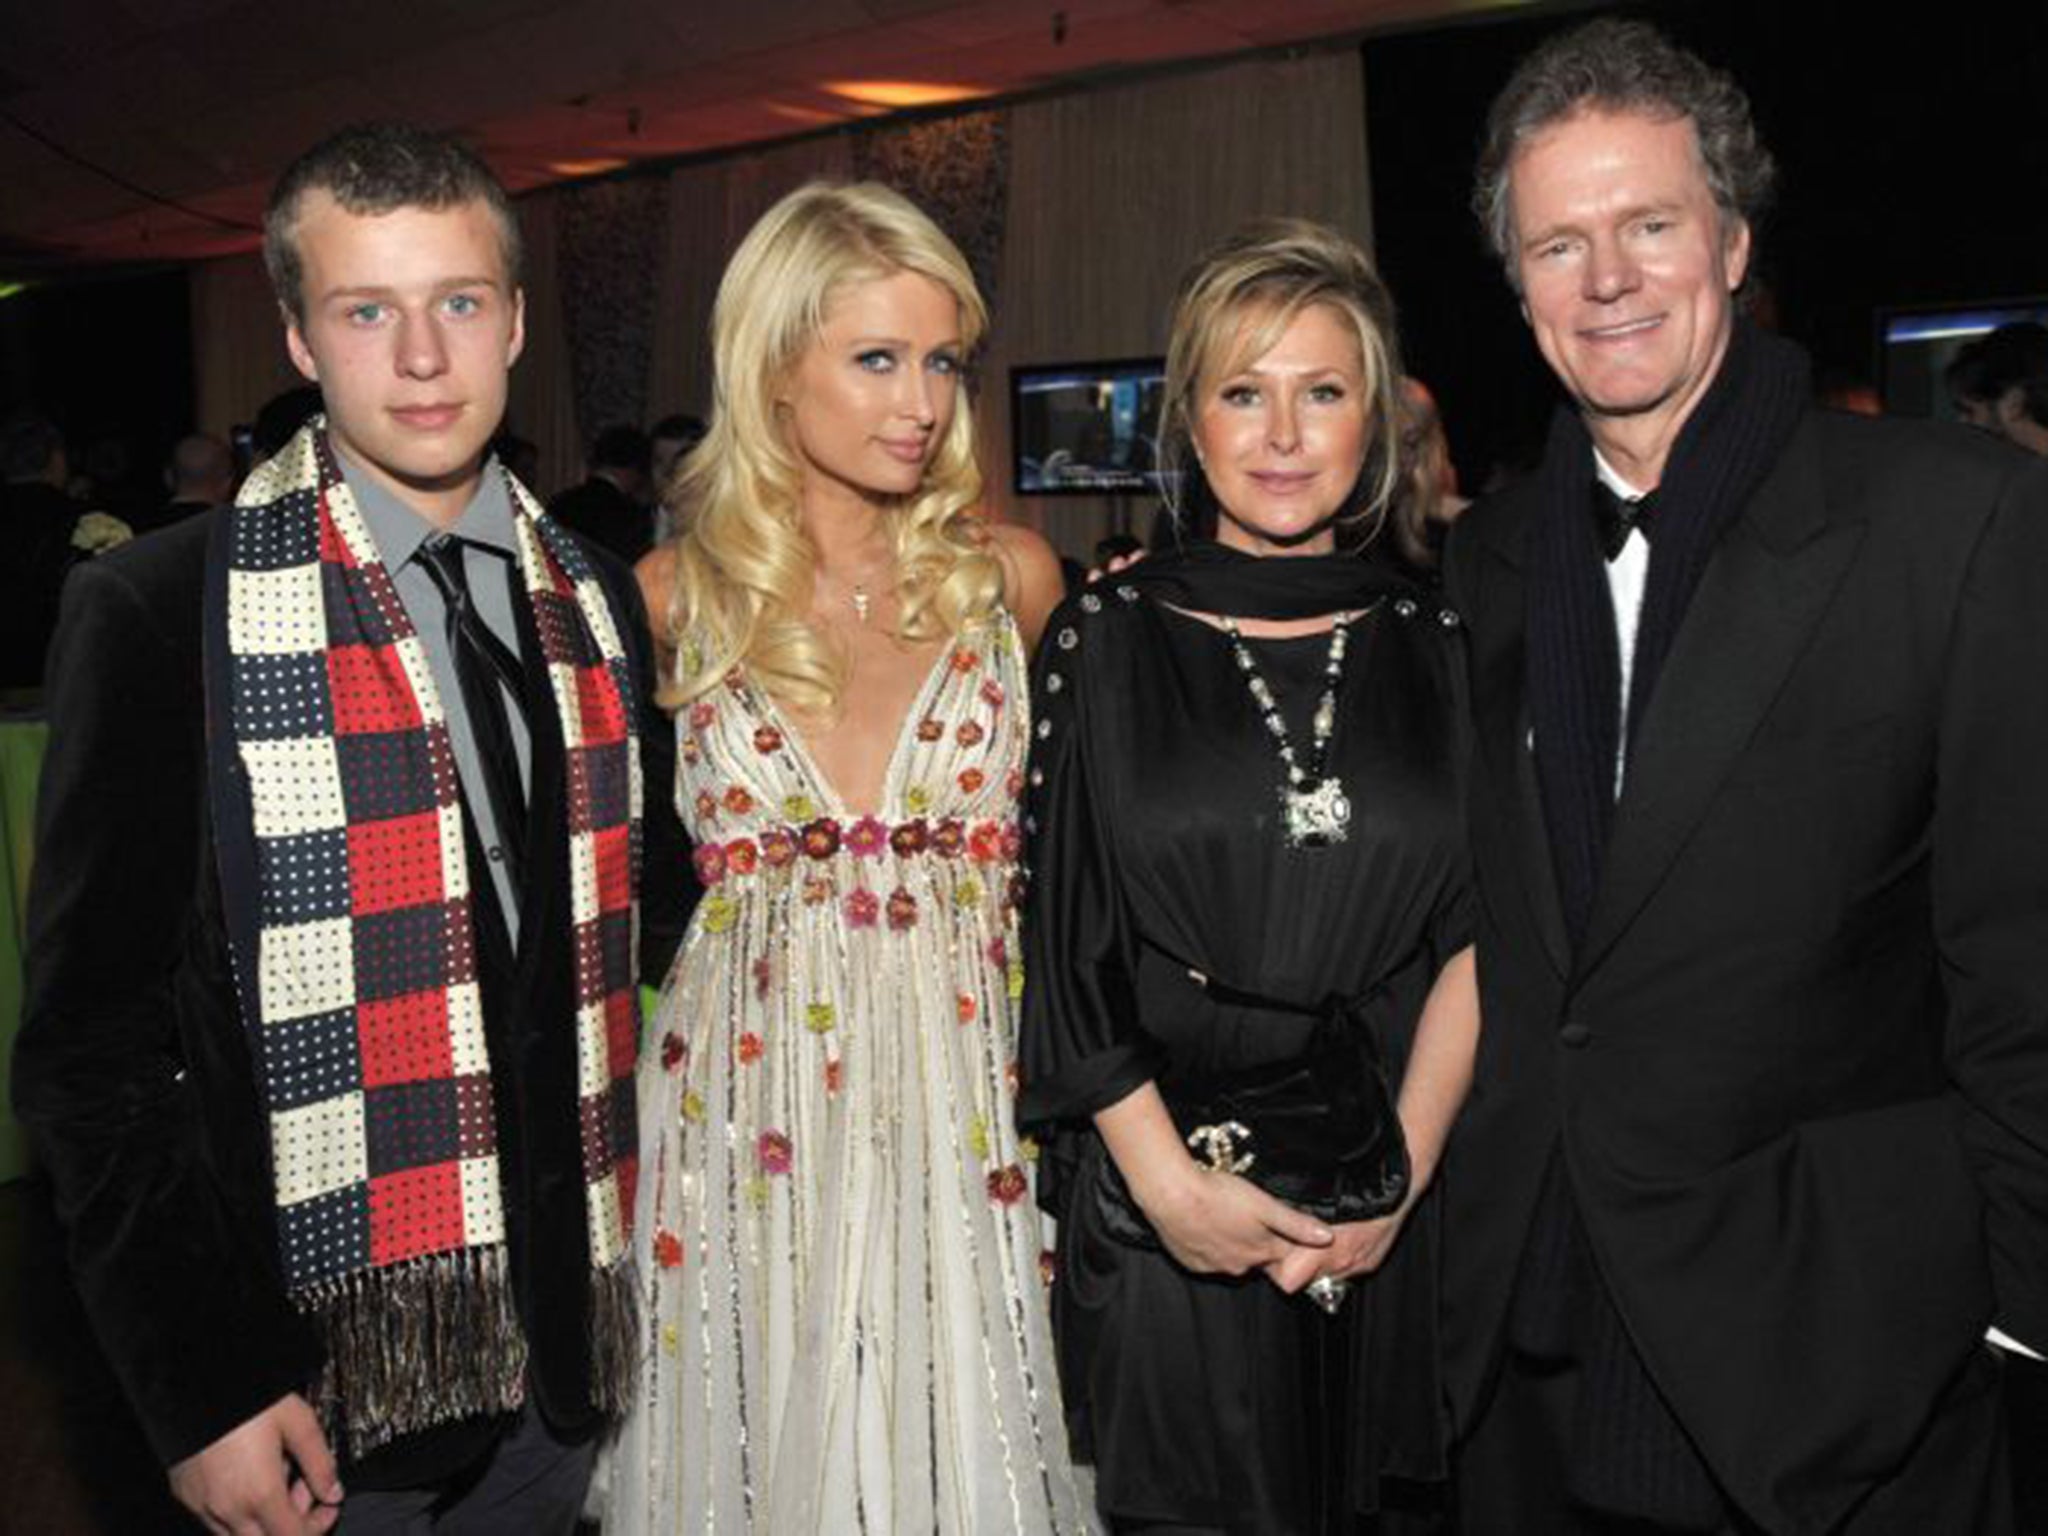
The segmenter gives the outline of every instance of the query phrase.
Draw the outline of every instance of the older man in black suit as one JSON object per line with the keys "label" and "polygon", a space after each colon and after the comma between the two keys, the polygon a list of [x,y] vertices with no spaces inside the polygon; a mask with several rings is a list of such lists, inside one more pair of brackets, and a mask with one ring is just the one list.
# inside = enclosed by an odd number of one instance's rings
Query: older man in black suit
{"label": "older man in black suit", "polygon": [[1485,1036],[1447,1187],[1449,1375],[1463,1432],[1463,1521],[1467,1532],[2000,1532],[2011,1526],[2002,1416],[1986,1328],[2048,1343],[2048,688],[2048,481],[2022,455],[1953,428],[1835,416],[1811,408],[1804,357],[1735,313],[1772,170],[1738,87],[1641,24],[1599,21],[1556,40],[1523,64],[1494,107],[1478,202],[1543,354],[1570,395],[1535,476],[1472,511],[1452,539],[1449,580],[1470,625],[1477,743],[1472,797]]}

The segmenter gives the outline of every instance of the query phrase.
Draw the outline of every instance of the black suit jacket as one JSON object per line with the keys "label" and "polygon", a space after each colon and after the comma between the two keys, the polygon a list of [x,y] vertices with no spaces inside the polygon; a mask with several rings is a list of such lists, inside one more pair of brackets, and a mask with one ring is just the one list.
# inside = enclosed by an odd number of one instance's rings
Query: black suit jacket
{"label": "black suit jacket", "polygon": [[[267,1140],[231,972],[209,795],[201,641],[208,545],[226,512],[188,520],[81,567],[67,587],[50,667],[50,736],[38,807],[36,867],[30,895],[27,994],[13,1077],[16,1102],[52,1178],[78,1285],[95,1329],[157,1452],[167,1463],[193,1453],[315,1374],[320,1346],[281,1288]],[[563,753],[551,710],[535,711],[531,830],[516,957],[490,900],[478,900],[479,973],[500,1112],[500,1160],[515,1290],[532,1353],[530,1378],[540,1404],[561,1427],[588,1421],[584,1256],[530,1250],[531,1217],[544,1201],[581,1203]],[[643,974],[659,975],[688,911],[678,893],[689,862],[672,809],[673,727],[649,706],[642,720],[647,817]],[[391,1475],[351,1479],[362,1486],[420,1481],[479,1440],[473,1433],[435,1436],[370,1458]],[[649,676],[645,620],[630,572],[593,554],[641,683]],[[547,696],[529,605],[517,602],[533,697]],[[491,889],[472,834],[473,888]]]}
{"label": "black suit jacket", "polygon": [[2048,684],[2048,470],[1958,429],[1812,414],[1713,555],[1635,737],[1584,945],[1570,954],[1538,794],[1524,696],[1524,581],[1537,492],[1526,484],[1478,506],[1457,526],[1448,560],[1452,595],[1469,622],[1476,742],[1470,819],[1482,914],[1477,942],[1484,1022],[1475,1077],[1446,1175],[1448,1377],[1462,1428],[1485,1406],[1539,1178],[1559,1140],[1597,1262],[1649,1371],[1718,1478],[1748,1515],[1771,1531],[1823,1531],[1899,1463],[1989,1323],[2048,1345]]}

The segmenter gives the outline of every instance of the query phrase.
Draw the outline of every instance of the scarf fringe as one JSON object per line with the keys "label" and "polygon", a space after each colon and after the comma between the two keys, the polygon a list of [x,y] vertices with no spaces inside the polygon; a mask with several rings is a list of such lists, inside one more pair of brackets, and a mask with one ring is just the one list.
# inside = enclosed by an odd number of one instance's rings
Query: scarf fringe
{"label": "scarf fringe", "polygon": [[504,1248],[495,1246],[432,1255],[389,1268],[365,1270],[317,1286],[295,1298],[322,1331],[328,1355],[314,1392],[314,1407],[343,1458],[352,1461],[403,1435],[466,1417],[511,1412],[522,1405],[528,1348],[513,1305]]}
{"label": "scarf fringe", "polygon": [[[505,1250],[497,1246],[432,1255],[387,1269],[361,1271],[298,1295],[297,1304],[321,1331],[328,1355],[312,1395],[315,1409],[343,1460],[354,1461],[402,1436],[465,1418],[514,1412],[524,1404],[527,1344],[514,1307]],[[637,1294],[631,1263],[622,1261],[590,1273],[590,1395],[592,1404],[608,1418],[621,1417],[632,1397],[638,1367]]]}
{"label": "scarf fringe", "polygon": [[620,1261],[590,1273],[590,1343],[591,1357],[590,1390],[593,1404],[611,1419],[621,1418],[632,1400],[638,1372],[638,1289],[631,1261]]}

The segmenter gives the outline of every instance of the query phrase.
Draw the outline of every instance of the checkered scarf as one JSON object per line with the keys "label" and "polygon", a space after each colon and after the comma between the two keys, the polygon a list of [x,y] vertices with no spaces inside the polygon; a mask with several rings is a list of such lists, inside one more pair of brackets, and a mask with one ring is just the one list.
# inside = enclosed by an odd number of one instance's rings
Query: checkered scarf
{"label": "checkered scarf", "polygon": [[[315,1395],[351,1453],[441,1421],[519,1405],[527,1350],[510,1302],[490,1069],[483,1025],[460,791],[441,702],[415,631],[317,421],[249,478],[229,523],[225,597],[225,712],[212,711],[247,790],[244,846],[254,843],[253,921],[237,925],[236,977],[269,1126],[282,1269],[292,1296],[325,1331],[329,1360]],[[585,557],[509,475],[520,575],[532,609],[566,751],[579,1102],[593,1301],[593,1401],[620,1407],[631,1360],[630,1289],[624,1277],[637,1149],[632,1082],[638,1024],[631,962],[641,797],[628,665],[610,610]]]}

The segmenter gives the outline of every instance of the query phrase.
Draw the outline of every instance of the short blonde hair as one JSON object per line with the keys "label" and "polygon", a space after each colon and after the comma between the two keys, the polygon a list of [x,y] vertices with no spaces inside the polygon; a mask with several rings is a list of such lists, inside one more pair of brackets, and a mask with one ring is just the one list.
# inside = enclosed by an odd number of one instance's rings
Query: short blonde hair
{"label": "short blonde hair", "polygon": [[1182,278],[1175,306],[1159,432],[1159,461],[1170,506],[1177,517],[1204,509],[1214,500],[1192,447],[1204,387],[1269,351],[1300,313],[1317,304],[1328,306],[1351,323],[1359,344],[1370,433],[1353,508],[1340,515],[1340,534],[1347,543],[1366,544],[1391,520],[1402,552],[1413,558],[1426,547],[1419,521],[1403,509],[1398,498],[1403,472],[1399,440],[1402,371],[1392,299],[1363,250],[1328,226],[1305,220],[1275,218],[1249,222],[1202,256]]}
{"label": "short blonde hair", "polygon": [[[677,527],[672,637],[679,642],[679,671],[662,701],[672,707],[706,691],[738,665],[778,699],[814,712],[834,708],[844,681],[843,659],[809,621],[816,554],[798,516],[802,470],[778,420],[777,397],[805,353],[816,344],[833,304],[848,287],[910,271],[938,283],[958,301],[962,355],[972,352],[986,329],[987,312],[966,261],[954,244],[909,200],[880,184],[812,182],[783,198],[758,221],[738,247],[721,281],[713,316],[714,401],[709,430],[678,471],[671,500]],[[887,507],[896,547],[901,634],[913,640],[952,634],[992,609],[1002,598],[1002,573],[975,510],[982,490],[970,403],[961,398],[916,490]]]}

